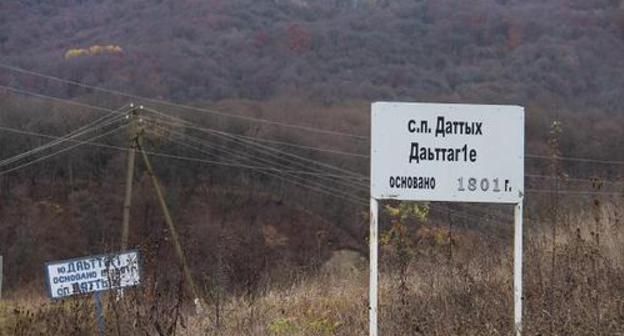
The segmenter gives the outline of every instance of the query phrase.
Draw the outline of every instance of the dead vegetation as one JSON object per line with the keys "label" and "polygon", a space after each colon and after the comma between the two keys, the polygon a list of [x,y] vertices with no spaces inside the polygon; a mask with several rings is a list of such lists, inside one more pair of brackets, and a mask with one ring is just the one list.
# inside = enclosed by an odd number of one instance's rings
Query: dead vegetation
{"label": "dead vegetation", "polygon": [[[301,272],[279,281],[260,281],[254,289],[232,292],[225,288],[215,297],[215,287],[206,283],[206,303],[200,313],[195,312],[179,277],[167,280],[150,277],[143,286],[126,292],[122,300],[117,300],[115,292],[105,295],[106,335],[359,335],[367,333],[367,266],[354,254],[344,252],[331,261],[331,267],[316,274]],[[386,335],[512,335],[512,281],[511,234],[496,237],[487,232],[476,233],[461,227],[445,229],[428,222],[421,222],[419,230],[404,230],[399,246],[396,239],[387,240],[382,248],[382,269],[380,310],[381,332]],[[526,233],[525,292],[526,331],[528,335],[617,335],[624,332],[624,271],[622,264],[624,231],[618,218],[621,201],[601,202],[580,202],[562,198],[561,203],[579,206],[590,203],[588,210],[562,212],[554,243],[544,219],[529,219]],[[74,335],[97,334],[97,328],[92,296],[86,296],[55,302],[35,298],[3,302],[0,315],[1,331],[6,335]],[[555,253],[555,271],[551,270],[553,245]],[[269,276],[258,275],[262,280]]]}

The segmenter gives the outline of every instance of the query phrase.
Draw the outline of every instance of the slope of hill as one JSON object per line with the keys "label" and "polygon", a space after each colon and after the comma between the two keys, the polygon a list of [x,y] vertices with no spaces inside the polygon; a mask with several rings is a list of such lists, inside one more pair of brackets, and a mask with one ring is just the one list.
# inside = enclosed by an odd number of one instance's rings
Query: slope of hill
{"label": "slope of hill", "polygon": [[[2,63],[130,93],[191,104],[208,105],[230,112],[360,134],[367,134],[369,101],[382,99],[521,104],[527,106],[527,153],[548,153],[548,127],[553,119],[565,119],[560,150],[566,155],[622,160],[624,116],[620,113],[624,98],[624,7],[619,0],[482,0],[474,1],[436,0],[126,0],[0,0],[0,84],[111,107],[128,103],[120,98],[7,70]],[[366,249],[366,183],[362,178],[359,194],[363,207],[284,183],[282,179],[236,169],[160,159],[154,162],[191,253],[191,265],[219,286],[252,291],[273,275],[287,279],[304,268],[314,270],[337,248]],[[0,239],[6,263],[14,265],[6,276],[10,290],[34,281],[42,288],[41,262],[117,248],[124,181],[125,153],[88,149],[70,152],[0,178]],[[0,90],[0,125],[61,136],[95,116],[80,109],[69,109],[61,103],[26,98]],[[216,124],[200,123],[242,135],[355,152],[356,156],[345,157],[305,151],[306,158],[326,162],[366,175],[368,167],[366,138],[353,141],[221,120]],[[138,168],[133,215],[133,238],[140,238],[141,247],[162,259],[160,267],[176,268],[171,247],[160,247],[164,227],[143,168]],[[43,140],[2,132],[0,136],[0,157],[5,159],[41,144]],[[595,166],[566,162],[565,172],[577,177],[589,177]],[[165,135],[151,144],[166,153],[199,155],[168,143]],[[545,198],[533,197],[531,215],[544,216]],[[528,162],[527,173],[543,174],[550,162]],[[600,175],[615,179],[621,166],[600,167]],[[504,225],[490,230],[508,245]],[[210,195],[227,186],[235,190],[228,197]],[[127,146],[127,137],[119,136],[109,144]],[[245,146],[219,141],[231,151]],[[205,116],[186,111],[188,119],[201,120]],[[62,238],[71,238],[74,244],[58,244]],[[529,181],[546,189],[543,180]],[[223,256],[221,243],[231,245]]]}
{"label": "slope of hill", "polygon": [[[410,0],[380,1],[283,0],[263,1],[241,0],[225,1],[163,0],[159,1],[137,0],[125,1],[97,0],[18,1],[8,0],[0,3],[0,61],[73,79],[176,100],[219,100],[225,98],[265,99],[279,95],[295,93],[325,102],[334,102],[351,98],[380,99],[428,99],[529,104],[539,103],[575,110],[599,109],[616,112],[624,101],[619,91],[624,84],[624,13],[619,0],[558,0],[536,1],[487,0],[464,2],[447,0],[415,1]],[[124,54],[87,56],[65,59],[64,55],[70,49],[109,44],[121,46]],[[10,74],[0,72],[2,81],[14,80]],[[75,95],[81,93],[73,91],[64,94]]]}

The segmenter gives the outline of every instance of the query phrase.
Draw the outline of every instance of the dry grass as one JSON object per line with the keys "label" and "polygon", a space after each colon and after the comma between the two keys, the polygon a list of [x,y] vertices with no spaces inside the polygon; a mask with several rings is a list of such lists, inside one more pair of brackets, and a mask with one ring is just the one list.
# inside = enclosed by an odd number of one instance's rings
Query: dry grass
{"label": "dry grass", "polygon": [[184,335],[212,334],[219,335],[332,335],[363,334],[367,327],[367,278],[365,273],[352,273],[350,279],[337,279],[331,276],[323,276],[299,282],[288,288],[277,290],[267,290],[259,297],[253,301],[247,298],[232,298],[225,305],[225,320],[221,329],[216,331],[210,312],[193,318],[192,328],[185,331]]}
{"label": "dry grass", "polygon": [[[142,288],[131,291],[121,303],[108,297],[106,301],[107,335],[296,335],[364,335],[368,329],[368,274],[365,269],[355,270],[358,261],[341,258],[342,268],[347,272],[335,272],[337,264],[318,275],[303,275],[285,285],[269,284],[248,295],[225,295],[219,307],[210,301],[199,314],[195,313],[179,282],[159,283],[152,295]],[[383,335],[511,335],[513,306],[512,297],[512,266],[510,237],[491,239],[473,232],[458,230],[453,233],[456,240],[453,257],[449,258],[447,241],[440,239],[415,245],[413,257],[409,262],[404,286],[400,286],[400,274],[396,271],[393,246],[387,246],[382,249],[382,272],[380,296],[380,327]],[[551,280],[552,240],[539,223],[531,221],[527,228],[525,274],[525,324],[527,335],[620,335],[624,333],[624,279],[622,238],[624,230],[613,215],[619,207],[612,205],[600,207],[601,215],[589,212],[566,216],[562,221],[555,246],[556,259],[554,276]],[[0,307],[0,330],[3,335],[84,335],[97,333],[92,299],[88,297],[52,303],[24,295],[25,299],[12,303],[5,300]]]}

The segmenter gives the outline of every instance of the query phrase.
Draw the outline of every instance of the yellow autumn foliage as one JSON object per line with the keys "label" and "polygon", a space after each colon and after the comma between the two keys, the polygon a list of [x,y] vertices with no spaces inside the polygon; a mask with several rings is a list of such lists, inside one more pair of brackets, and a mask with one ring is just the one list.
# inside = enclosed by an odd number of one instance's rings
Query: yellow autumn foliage
{"label": "yellow autumn foliage", "polygon": [[91,55],[97,55],[103,53],[104,49],[104,47],[97,45],[93,45],[95,46],[90,46],[88,50]]}
{"label": "yellow autumn foliage", "polygon": [[65,59],[68,59],[82,56],[86,56],[89,54],[88,50],[82,49],[69,49],[65,54]]}
{"label": "yellow autumn foliage", "polygon": [[122,54],[123,50],[120,46],[116,45],[110,45],[102,46],[98,45],[94,45],[85,49],[81,48],[75,49],[69,49],[65,54],[65,59],[70,59],[78,57],[90,56],[94,56],[104,54]]}

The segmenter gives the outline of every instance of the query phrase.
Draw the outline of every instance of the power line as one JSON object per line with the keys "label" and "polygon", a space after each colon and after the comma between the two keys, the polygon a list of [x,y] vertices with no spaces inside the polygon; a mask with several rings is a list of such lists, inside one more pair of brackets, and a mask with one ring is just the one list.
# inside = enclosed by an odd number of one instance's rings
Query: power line
{"label": "power line", "polygon": [[[315,175],[309,171],[293,170],[284,170],[241,164],[231,164],[218,161],[200,159],[191,157],[152,151],[145,151],[148,155],[184,161],[231,167],[236,168],[268,170],[279,172],[285,172],[304,175]],[[8,127],[0,126],[0,130],[24,135],[41,137],[51,139],[62,139],[61,137],[35,132],[21,130]],[[110,149],[127,152],[128,148],[90,141],[72,139],[67,141],[74,143],[84,144],[95,147]]]}
{"label": "power line", "polygon": [[[299,180],[303,179],[303,182],[311,184],[318,188],[323,189],[334,194],[341,195],[347,198],[351,198],[354,196],[352,194],[348,194],[343,190],[337,189],[326,185],[322,183],[307,179],[304,179],[302,177],[293,175],[294,174],[282,171],[281,173],[283,174]],[[251,161],[255,165],[260,164],[267,169],[262,170],[258,169],[253,169],[262,173],[271,172],[275,167],[268,166],[263,164],[262,160],[248,156],[247,159]],[[170,141],[186,146],[190,147],[196,150],[205,154],[211,155],[212,154],[205,151],[200,148],[170,139]],[[313,176],[318,177],[324,177],[322,173],[313,173],[312,177]],[[237,162],[233,159],[227,160],[231,162]],[[281,179],[285,179],[286,177],[280,176]],[[330,182],[335,182],[335,180],[331,180]],[[273,163],[272,161],[267,164]],[[151,133],[151,131],[147,131]]]}
{"label": "power line", "polygon": [[560,182],[569,182],[567,181],[584,182],[601,183],[614,185],[623,184],[624,181],[616,181],[600,178],[602,177],[582,178],[578,177],[562,176],[563,177],[549,175],[529,174],[525,174],[525,177],[537,178],[548,179],[559,179]]}
{"label": "power line", "polygon": [[[56,156],[73,149],[82,145],[82,143],[78,143],[74,145],[63,149],[62,149],[50,154],[41,157],[23,164],[0,172],[0,176],[4,175],[8,173],[22,169],[39,162]],[[118,131],[128,126],[127,123],[126,125],[122,125],[115,128],[114,129],[97,136],[95,136],[85,141],[86,143],[93,142],[93,141]]]}
{"label": "power line", "polygon": [[[218,161],[201,159],[191,157],[151,151],[145,151],[150,155],[160,157],[180,160],[208,164],[247,169],[271,171],[278,173],[289,173],[305,175],[320,176],[324,174],[317,174],[313,172],[298,170],[292,170],[272,168],[264,166],[256,166],[244,164],[232,163],[227,163]],[[624,193],[618,192],[609,192],[573,190],[560,190],[556,191],[544,189],[527,189],[526,192],[535,193],[551,193],[556,192],[564,194],[606,195],[621,195]],[[59,140],[63,140],[65,138],[46,134],[27,131],[1,126],[0,130],[26,135],[42,137]],[[67,139],[67,141],[79,144],[85,144],[97,147],[119,150],[126,152],[127,148],[99,143],[93,142],[93,139],[87,140],[83,140]],[[73,145],[71,148],[63,150],[64,151],[77,147]],[[0,174],[6,174],[7,170]],[[45,158],[52,157],[47,155]],[[57,154],[53,152],[52,156]],[[43,159],[38,159],[38,162]]]}
{"label": "power line", "polygon": [[[218,151],[225,154],[235,155],[237,157],[247,161],[258,162],[270,165],[279,166],[281,170],[285,171],[291,168],[286,165],[270,159],[262,158],[254,155],[232,150],[226,147],[213,145],[200,140],[182,136],[178,132],[178,134],[182,139],[186,139],[201,146]],[[311,171],[306,170],[301,170],[301,174],[320,177],[325,177],[352,181],[350,182],[355,182],[351,176],[320,172],[319,170]],[[209,155],[215,155],[212,153],[207,152],[201,148],[188,143],[183,140],[170,139],[168,140],[181,145]],[[331,182],[335,182],[335,180],[328,180]],[[304,169],[307,167],[303,166]]]}
{"label": "power line", "polygon": [[[258,162],[257,160],[251,160],[256,166],[247,166],[248,169],[270,176],[275,177],[286,182],[290,183],[321,193],[359,205],[366,205],[367,203],[359,201],[350,194],[346,194],[344,191],[323,185],[321,182],[313,185],[306,184],[306,182],[314,182],[295,175],[299,174],[317,176],[321,176],[324,174],[318,173],[312,173],[304,171],[298,171],[294,173],[290,171],[268,166],[257,166]],[[210,154],[199,148],[184,143],[169,139],[169,141],[185,146],[188,146],[205,154]],[[235,163],[234,159],[228,159],[229,162]],[[152,131],[146,131],[150,134],[157,134]],[[282,174],[289,176],[290,178],[280,175]]]}
{"label": "power line", "polygon": [[[360,206],[365,206],[368,204],[363,198],[353,197],[346,197],[314,186],[310,186],[295,180],[285,178],[274,173],[303,173],[307,174],[308,172],[281,170],[269,167],[234,164],[216,161],[206,160],[158,152],[146,151],[146,153],[152,156],[218,165],[256,170],[281,179],[287,182],[321,193],[353,203]],[[93,141],[129,126],[125,124],[105,133],[91,138],[87,140],[79,140],[71,139],[66,141],[76,143],[76,144],[19,166],[0,172],[0,176],[26,167],[75,148],[84,144],[123,151],[127,151],[127,148],[99,143]],[[623,195],[622,193],[610,192],[584,191],[560,190],[556,191],[563,194],[586,195],[600,195],[619,196]],[[6,127],[0,126],[0,129],[25,135],[38,136],[53,139],[63,139],[63,138],[45,134],[14,129]],[[446,208],[446,211],[457,217],[462,217],[467,219],[484,220],[483,217],[465,214],[459,211],[453,210]],[[535,193],[552,193],[552,190],[527,189],[526,192]],[[491,218],[493,219],[504,220],[500,218]],[[436,208],[440,205],[434,205]]]}
{"label": "power line", "polygon": [[[0,63],[0,67],[37,76],[59,81],[100,91],[138,99],[142,99],[166,105],[192,109],[205,112],[208,110],[180,104],[128,94],[118,91],[106,89],[77,82],[62,79],[57,77],[45,75],[22,69],[5,65]],[[551,159],[570,161],[620,165],[624,165],[624,161],[608,160],[602,160],[572,157],[551,157],[542,155],[526,154],[526,158],[553,160]],[[35,93],[6,86],[0,85],[4,89],[15,92],[32,95],[41,98],[52,99],[67,102],[82,107],[96,109],[102,111],[115,112],[112,110],[108,109],[60,98]],[[606,194],[614,194],[609,192],[581,191],[558,191],[564,193]],[[184,122],[188,128],[192,123],[179,118],[159,113],[159,114]],[[263,122],[272,122],[262,119],[244,117],[248,120]],[[529,192],[552,192],[547,190],[526,190]],[[272,150],[293,155],[293,154],[266,146]],[[223,113],[219,112],[226,116],[237,117],[242,117]],[[349,173],[359,175],[360,177],[367,178],[363,175],[348,171]],[[248,139],[252,137],[238,136],[239,138]],[[297,145],[281,142],[281,144],[298,146]],[[342,153],[345,154],[360,155],[356,153]],[[275,141],[264,139],[266,141],[278,143]],[[315,129],[317,131],[325,131],[327,130]],[[217,131],[221,133],[227,134],[229,133]],[[534,176],[544,177],[546,176],[532,175]],[[570,178],[577,180],[584,180],[582,179]],[[313,147],[303,146],[310,149]],[[363,136],[358,136],[362,138],[368,138]],[[338,167],[330,166],[334,169]],[[10,162],[6,161],[5,164]]]}
{"label": "power line", "polygon": [[[362,178],[367,178],[362,174],[338,167],[318,161],[309,159],[292,153],[277,149],[276,148],[261,144],[254,141],[242,138],[236,135],[226,133],[221,131],[211,130],[210,133],[214,135],[224,137],[259,148],[278,153],[313,164],[319,165],[319,166],[331,169],[357,177]],[[161,115],[167,116],[160,112],[148,108],[147,111]]]}
{"label": "power line", "polygon": [[[265,164],[283,167],[288,167],[290,165],[294,165],[300,168],[308,170],[312,170],[312,172],[320,172],[321,170],[299,161],[289,158],[285,158],[263,149],[259,149],[245,143],[239,144],[252,151],[257,151],[256,155],[248,152],[235,151],[230,147],[213,144],[209,143],[205,140],[171,130],[170,131],[156,125],[159,129],[176,135],[181,138],[199,145],[228,154],[233,154],[244,160],[255,162],[261,161]],[[368,186],[368,184],[362,181],[364,179],[347,175],[318,173],[315,175],[324,178],[331,183],[342,183],[348,187],[361,186]],[[191,145],[185,144],[185,146],[194,148],[207,154],[211,154],[204,151]],[[330,177],[339,178],[339,180],[331,179],[326,179]],[[267,154],[270,158],[260,157]],[[232,141],[231,139],[225,138],[226,141]],[[286,163],[280,163],[281,160]]]}
{"label": "power line", "polygon": [[89,109],[105,112],[111,112],[115,110],[88,104],[79,102],[73,100],[67,99],[46,95],[12,87],[3,85],[0,85],[0,88],[16,93],[27,95],[35,97],[42,99],[53,100],[73,105]]}
{"label": "power line", "polygon": [[[287,179],[274,173],[289,173],[307,175],[312,173],[303,171],[289,170],[283,170],[266,167],[237,164],[230,164],[223,162],[198,159],[194,158],[151,151],[145,151],[146,154],[153,156],[202,163],[255,170],[273,176],[290,183],[321,193],[362,206],[369,204],[354,198],[346,198],[334,193],[298,182]],[[92,146],[128,152],[127,148],[99,143],[92,141],[98,138],[109,134],[120,129],[118,128],[106,134],[92,138],[88,140],[69,140],[67,141],[78,144],[51,154],[24,165],[6,171],[0,172],[0,176],[13,171],[20,169],[62,153],[84,144]],[[61,139],[60,137],[44,134],[14,129],[0,126],[0,130],[2,130],[25,135],[36,136],[53,139]],[[119,128],[124,128],[128,126],[127,124]]]}
{"label": "power line", "polygon": [[[236,134],[219,130],[212,128],[199,126],[191,122],[151,109],[149,111],[163,117],[171,119],[183,125],[184,127],[206,133],[210,133],[219,132],[232,135],[244,139],[286,146],[299,149],[310,150],[327,153],[348,156],[359,158],[370,158],[369,155],[351,152],[304,145],[269,139]],[[176,126],[178,125],[161,119],[162,122],[171,126]]]}
{"label": "power line", "polygon": [[624,165],[624,161],[612,160],[604,160],[585,158],[574,157],[558,156],[553,157],[551,156],[540,155],[530,154],[526,154],[525,157],[534,159],[551,160],[557,160],[568,161],[579,162],[594,163],[603,164],[620,165]]}
{"label": "power line", "polygon": [[117,112],[112,112],[111,114],[97,119],[67,134],[60,138],[48,143],[30,150],[0,161],[0,167],[7,165],[20,160],[61,144],[69,140],[74,139],[83,135],[91,132],[99,128],[106,127],[123,118],[123,116],[113,115]]}
{"label": "power line", "polygon": [[[184,125],[188,128],[200,131],[207,132],[217,131],[257,141],[276,144],[301,149],[315,151],[332,154],[354,157],[364,159],[370,158],[369,155],[333,149],[318,147],[304,145],[269,139],[251,136],[239,135],[206,127],[202,127],[194,124],[181,118],[168,115],[161,112],[151,111],[152,113],[156,113],[161,116],[174,120]],[[0,87],[12,92],[36,97],[40,99],[45,99],[57,101],[85,108],[106,112],[113,112],[114,110],[90,104],[77,102],[73,100],[37,93],[30,91],[16,88],[8,86],[0,85]],[[167,123],[170,125],[175,125],[170,122]]]}
{"label": "power line", "polygon": [[[39,98],[46,98],[63,101],[70,103],[76,104],[75,102],[68,100],[60,98],[54,97],[38,94],[23,90],[15,89],[15,91],[26,94],[30,94],[35,96]],[[305,175],[324,176],[329,174],[319,173],[313,173],[301,171],[297,173]],[[157,112],[158,114],[174,119],[182,120],[188,125],[191,123],[187,122],[181,119],[172,117],[161,113]],[[348,153],[336,151],[331,151],[335,153],[347,154]],[[78,103],[79,106],[85,107],[85,104]],[[101,110],[107,110],[98,107],[94,108]],[[306,147],[306,149],[311,149],[314,147]],[[329,151],[325,149],[322,149],[322,151]],[[249,139],[252,137],[247,137],[245,138]],[[13,89],[8,87],[7,87],[9,89]],[[95,106],[90,106],[93,107]],[[152,111],[155,112],[157,111]],[[222,132],[225,133],[227,132]]]}
{"label": "power line", "polygon": [[343,151],[323,148],[303,145],[286,142],[282,141],[260,138],[242,135],[238,135],[239,137],[257,141],[269,143],[291,147],[301,149],[323,152],[333,154],[348,156],[364,159],[369,159],[370,155],[363,154]]}
{"label": "power line", "polygon": [[[229,154],[234,154],[243,159],[249,158],[252,153],[242,153],[233,149],[234,146],[220,146],[205,139],[203,139],[187,134],[179,132],[173,129],[163,127],[158,119],[152,119],[148,118],[147,121],[151,121],[153,127],[167,134],[175,135],[182,140],[224,153]],[[220,139],[236,145],[240,145],[251,150],[256,150],[256,148],[243,143],[239,143],[229,138],[221,137],[214,133],[208,135],[214,136]],[[279,163],[278,160],[286,161],[288,162],[286,158],[272,156],[276,159],[272,162],[278,165],[284,166],[284,163]],[[190,147],[203,152],[206,154],[211,154],[192,146],[184,142],[184,146]],[[262,154],[266,153],[263,151],[258,151],[258,153]],[[304,168],[308,168],[306,165]],[[347,175],[341,175],[342,177]]]}
{"label": "power line", "polygon": [[369,138],[366,136],[337,131],[333,131],[324,129],[301,125],[292,124],[253,117],[231,114],[219,111],[182,104],[175,103],[159,99],[145,97],[116,90],[104,88],[58,77],[16,67],[11,65],[0,63],[0,68],[34,76],[94,90],[111,94],[150,102],[163,105],[201,112],[215,115],[230,118],[266,124],[281,127],[289,128],[322,134],[348,137],[356,139],[365,140]]}
{"label": "power line", "polygon": [[[300,175],[305,175],[321,177],[329,177],[343,179],[351,179],[351,177],[346,175],[342,175],[312,171],[302,170],[297,170],[286,168],[279,168],[267,166],[248,166],[251,167],[257,167],[256,169],[262,167],[266,170],[273,170],[279,172],[294,173]],[[171,139],[167,139],[171,142],[182,146],[187,147],[208,155],[213,155],[200,148],[184,142],[179,140]],[[231,151],[218,147],[205,144],[200,144],[208,148],[215,149],[224,153],[231,154],[240,154],[237,152]],[[148,131],[146,132],[155,136],[159,136],[159,134],[153,131]],[[247,159],[258,159],[251,156],[244,156],[240,158]]]}
{"label": "power line", "polygon": [[[357,186],[368,186],[365,176],[355,176],[351,171],[347,170],[317,161],[290,154],[281,155],[283,152],[261,144],[257,144],[249,140],[242,141],[234,136],[223,136],[222,134],[215,132],[209,134],[232,144],[229,146],[221,146],[217,144],[210,143],[206,140],[161,127],[157,120],[155,127],[192,143],[228,154],[235,155],[244,160],[252,161],[256,162],[261,161],[265,164],[283,167],[294,166],[308,171],[317,172],[316,174],[312,174],[333,184],[337,183],[342,184],[350,188]],[[331,174],[323,173],[317,173],[324,169],[316,167],[317,165],[336,172]],[[241,151],[237,151],[233,149],[236,145],[244,147],[247,150]],[[201,151],[203,151],[192,145],[183,144]],[[338,180],[327,178],[340,178]],[[204,151],[205,154],[211,154]]]}
{"label": "power line", "polygon": [[598,191],[594,191],[572,190],[559,190],[537,189],[526,189],[525,192],[532,193],[556,193],[560,194],[583,195],[594,195],[617,196],[624,196],[624,192],[618,192]]}
{"label": "power line", "polygon": [[[162,100],[150,98],[129,94],[119,91],[107,89],[43,74],[0,63],[0,68],[6,69],[61,82],[68,84],[75,85],[99,91],[131,98],[149,101],[159,104],[195,110],[202,112],[212,112],[235,118],[244,118],[251,121],[276,123],[281,124],[284,123],[250,117],[239,116],[192,106],[174,103]],[[624,161],[616,160],[604,160],[588,158],[559,156],[552,157],[552,156],[532,154],[529,153],[524,156],[531,159],[550,160],[556,160],[617,165],[624,165]],[[65,99],[32,92],[3,85],[0,85],[0,88],[45,99],[50,99],[65,102],[86,108],[109,112],[113,110],[93,105],[72,101],[74,100]],[[353,153],[296,144],[280,141],[239,135],[242,137],[252,138],[256,140],[304,149],[307,149],[364,158],[369,158],[369,155],[357,153]],[[193,128],[199,130],[211,130],[194,125],[190,122],[180,118],[160,113],[170,118],[174,118],[179,121],[188,123],[187,127]],[[312,130],[337,133],[336,135],[354,136],[351,134],[331,131],[320,129],[311,128]],[[370,139],[369,137],[360,135],[355,136],[362,139]],[[285,124],[286,125],[296,127],[308,127],[306,126]]]}
{"label": "power line", "polygon": [[[313,172],[293,170],[285,170],[264,166],[256,166],[237,164],[231,164],[217,161],[205,160],[182,156],[150,151],[145,151],[148,155],[167,158],[233,167],[251,169],[272,176],[307,189],[350,202],[351,203],[361,206],[367,205],[368,203],[346,194],[340,190],[335,189],[322,185],[311,186],[296,180],[288,179],[275,173],[297,174],[317,176],[321,176],[324,174],[316,174]],[[127,148],[93,142],[95,140],[128,126],[128,123],[104,134],[85,140],[67,139],[60,137],[34,132],[21,130],[0,126],[0,130],[26,135],[43,137],[51,139],[61,140],[76,143],[76,145],[63,149],[32,161],[14,168],[0,172],[0,176],[26,167],[36,163],[60,154],[85,144],[98,147],[118,150],[126,152]],[[291,175],[295,178],[299,177]]]}

